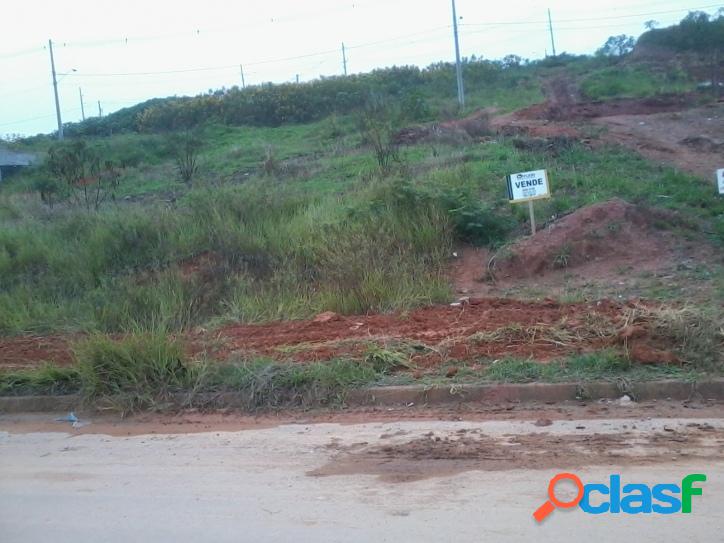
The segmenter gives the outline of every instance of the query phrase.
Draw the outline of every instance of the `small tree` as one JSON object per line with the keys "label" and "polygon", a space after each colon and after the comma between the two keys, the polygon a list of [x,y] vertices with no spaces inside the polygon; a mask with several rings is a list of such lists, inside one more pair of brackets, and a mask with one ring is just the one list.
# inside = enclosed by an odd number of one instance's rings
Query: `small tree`
{"label": "small tree", "polygon": [[202,144],[201,140],[193,134],[188,133],[174,137],[174,155],[178,172],[181,179],[184,183],[190,184],[198,172],[198,157]]}
{"label": "small tree", "polygon": [[393,138],[393,128],[395,116],[391,109],[379,100],[373,98],[367,104],[358,119],[359,128],[364,142],[372,146],[375,157],[382,173],[388,173],[394,163],[400,161],[398,147]]}
{"label": "small tree", "polygon": [[690,12],[679,24],[678,35],[678,49],[693,52],[708,62],[711,72],[711,84],[717,96],[721,95],[720,84],[721,80],[720,59],[724,53],[724,16],[719,9],[717,18],[710,17],[707,13],[699,11]]}
{"label": "small tree", "polygon": [[506,68],[510,68],[519,67],[523,63],[523,59],[519,56],[514,54],[509,54],[504,57],[501,62],[502,67],[508,69]]}
{"label": "small tree", "polygon": [[62,191],[62,185],[57,178],[47,175],[42,175],[33,180],[33,189],[39,193],[42,202],[52,209]]}
{"label": "small tree", "polygon": [[609,37],[603,46],[596,51],[596,55],[601,56],[610,56],[608,57],[621,56],[630,53],[633,49],[635,44],[635,40],[632,36],[622,35]]}
{"label": "small tree", "polygon": [[110,161],[105,161],[102,165],[100,156],[97,151],[91,148],[82,140],[54,144],[49,150],[46,166],[52,175],[64,182],[74,197],[75,204],[82,205],[88,210],[92,208],[97,210],[106,199],[114,196],[114,191],[118,186],[120,179],[120,174],[114,167]]}

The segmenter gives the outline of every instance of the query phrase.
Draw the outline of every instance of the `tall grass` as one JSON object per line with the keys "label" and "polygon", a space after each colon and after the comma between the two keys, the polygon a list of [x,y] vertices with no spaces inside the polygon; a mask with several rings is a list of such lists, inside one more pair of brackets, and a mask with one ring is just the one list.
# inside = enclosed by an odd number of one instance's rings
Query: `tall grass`
{"label": "tall grass", "polygon": [[85,399],[102,408],[110,408],[124,412],[153,407],[170,401],[172,393],[190,389],[197,374],[193,367],[187,363],[181,345],[168,339],[166,334],[133,334],[121,340],[115,340],[100,334],[79,344],[76,348],[77,367]]}
{"label": "tall grass", "polygon": [[314,196],[268,182],[190,191],[175,208],[135,205],[119,206],[95,213],[61,209],[49,219],[28,215],[5,222],[0,237],[0,333],[11,334],[33,331],[66,330],[105,331],[184,329],[216,317],[253,321],[304,316],[327,309],[348,313],[381,311],[444,300],[449,294],[443,268],[452,243],[451,222],[446,210],[431,200],[413,209],[404,210],[377,200],[379,188],[361,187],[344,196]]}

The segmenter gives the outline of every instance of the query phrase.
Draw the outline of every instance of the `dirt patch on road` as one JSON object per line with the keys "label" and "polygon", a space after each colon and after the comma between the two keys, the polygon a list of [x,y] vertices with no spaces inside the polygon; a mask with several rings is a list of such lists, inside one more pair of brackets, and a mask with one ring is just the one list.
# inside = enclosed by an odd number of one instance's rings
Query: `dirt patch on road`
{"label": "dirt patch on road", "polygon": [[600,465],[623,466],[656,464],[679,459],[708,461],[724,459],[724,431],[705,424],[693,423],[684,430],[674,430],[646,434],[633,432],[574,435],[566,434],[558,435],[545,432],[495,437],[486,435],[477,430],[459,430],[452,434],[430,432],[423,436],[391,444],[355,445],[344,448],[325,465],[308,473],[312,477],[361,474],[374,475],[387,482],[401,483],[436,477],[445,477],[472,470],[495,471],[518,469],[568,469]]}

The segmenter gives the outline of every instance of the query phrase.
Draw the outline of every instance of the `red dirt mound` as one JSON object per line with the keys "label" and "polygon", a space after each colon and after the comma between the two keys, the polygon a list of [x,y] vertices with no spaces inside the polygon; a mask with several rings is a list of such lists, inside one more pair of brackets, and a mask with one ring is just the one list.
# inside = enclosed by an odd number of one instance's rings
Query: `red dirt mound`
{"label": "red dirt mound", "polygon": [[493,259],[489,267],[492,277],[496,279],[533,277],[542,275],[550,271],[585,267],[610,269],[633,266],[640,270],[657,267],[657,263],[671,255],[672,248],[668,234],[652,226],[658,220],[671,222],[672,218],[618,199],[582,208],[548,225],[548,227],[500,252]]}
{"label": "red dirt mound", "polygon": [[397,145],[410,145],[425,141],[460,142],[475,140],[492,134],[490,119],[496,110],[490,108],[477,110],[465,118],[441,122],[406,127],[400,130],[393,136],[392,141]]}

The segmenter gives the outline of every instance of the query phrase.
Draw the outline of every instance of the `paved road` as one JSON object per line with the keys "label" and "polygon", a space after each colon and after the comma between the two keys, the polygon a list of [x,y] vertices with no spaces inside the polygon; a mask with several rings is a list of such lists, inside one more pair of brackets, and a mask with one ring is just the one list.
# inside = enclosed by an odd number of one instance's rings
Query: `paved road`
{"label": "paved road", "polygon": [[[724,415],[695,419],[647,418],[517,421],[504,420],[460,421],[388,420],[358,424],[299,423],[234,431],[118,436],[91,433],[33,432],[20,434],[0,421],[0,541],[7,542],[164,541],[305,542],[437,541],[571,541],[658,542],[676,540],[711,542],[724,540]],[[621,473],[624,482],[679,483],[687,473],[700,472],[708,476],[701,496],[694,496],[692,515],[588,515],[577,509],[555,512],[541,525],[536,524],[531,514],[545,499],[548,479],[565,468],[580,475],[584,482],[606,482],[610,473]]]}

